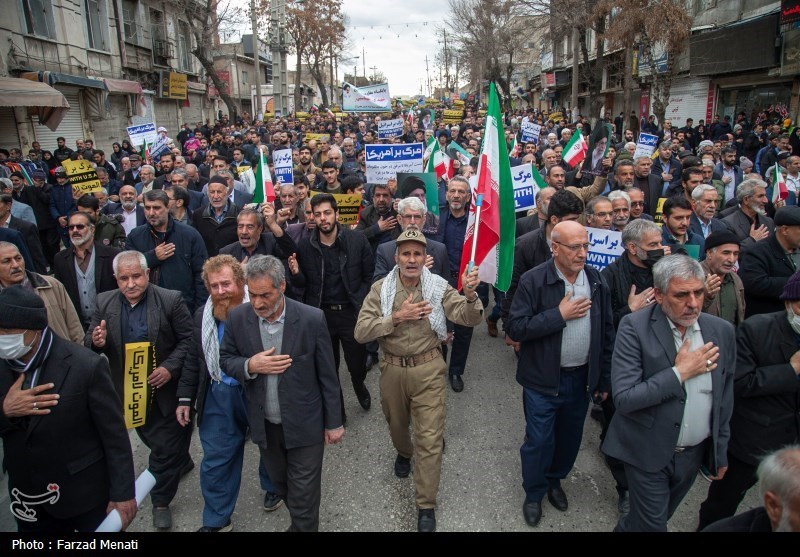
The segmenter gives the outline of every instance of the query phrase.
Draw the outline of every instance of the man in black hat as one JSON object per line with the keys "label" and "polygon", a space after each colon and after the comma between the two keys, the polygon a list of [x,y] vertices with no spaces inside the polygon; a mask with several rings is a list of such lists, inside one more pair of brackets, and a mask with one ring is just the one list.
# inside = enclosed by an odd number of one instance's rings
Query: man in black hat
{"label": "man in black hat", "polygon": [[94,531],[110,510],[118,510],[124,529],[138,512],[134,496],[134,473],[132,452],[118,399],[111,381],[107,361],[83,347],[58,337],[48,326],[47,313],[44,302],[34,293],[21,286],[14,286],[0,290],[0,426],[12,500],[11,508],[21,532],[43,532]]}
{"label": "man in black hat", "polygon": [[750,317],[738,328],[737,340],[736,389],[734,395],[733,414],[730,421],[730,441],[728,447],[728,470],[722,480],[712,482],[705,502],[701,505],[699,529],[719,520],[733,515],[747,492],[757,481],[756,471],[761,457],[780,448],[798,443],[797,417],[800,413],[800,399],[797,395],[800,381],[800,352],[797,339],[800,334],[800,273],[795,273],[786,282],[780,295],[782,306],[777,311]]}
{"label": "man in black hat", "polygon": [[703,312],[722,318],[737,326],[744,320],[745,308],[744,286],[741,279],[734,270],[740,251],[740,242],[737,236],[726,230],[711,233],[706,239],[704,248],[706,257],[700,264],[706,273],[706,292],[703,304]]}
{"label": "man in black hat", "polygon": [[758,314],[779,311],[784,307],[779,299],[788,278],[800,268],[800,207],[788,206],[777,210],[775,217],[775,229],[766,241],[757,242],[749,247],[742,254],[739,273],[745,289],[746,309],[746,317]]}

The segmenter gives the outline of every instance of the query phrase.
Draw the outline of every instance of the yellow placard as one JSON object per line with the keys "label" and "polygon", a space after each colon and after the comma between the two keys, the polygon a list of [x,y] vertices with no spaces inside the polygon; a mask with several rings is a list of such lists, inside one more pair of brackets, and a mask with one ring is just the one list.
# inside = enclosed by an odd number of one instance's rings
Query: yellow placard
{"label": "yellow placard", "polygon": [[187,98],[188,87],[187,84],[187,75],[174,72],[169,72],[169,99],[184,100]]}
{"label": "yellow placard", "polygon": [[453,105],[457,107],[464,107],[465,103],[463,100],[457,99],[455,100],[453,100]]}
{"label": "yellow placard", "polygon": [[93,164],[87,160],[69,161],[65,160],[62,164],[66,172],[73,191],[73,197],[76,199],[85,194],[97,192],[101,191],[102,187]]}
{"label": "yellow placard", "polygon": [[125,354],[123,374],[123,408],[126,426],[129,429],[135,428],[145,425],[149,408],[152,402],[151,387],[147,382],[147,378],[155,367],[155,345],[149,342],[125,343]]}
{"label": "yellow placard", "polygon": [[[353,225],[358,223],[360,210],[363,197],[359,194],[332,194],[337,203],[338,213],[338,222],[343,225]],[[311,191],[309,195],[313,196],[325,192],[315,191]]]}
{"label": "yellow placard", "polygon": [[304,121],[308,119],[310,117],[310,113],[306,112],[296,112],[295,114],[295,118],[299,120]]}
{"label": "yellow placard", "polygon": [[463,115],[463,110],[443,110],[443,117],[445,121],[456,121],[461,122]]}
{"label": "yellow placard", "polygon": [[304,137],[306,142],[313,140],[318,141],[324,140],[330,142],[330,134],[314,133],[306,133]]}
{"label": "yellow placard", "polygon": [[563,119],[563,113],[561,112],[554,112],[549,115],[548,120],[555,122],[561,119]]}
{"label": "yellow placard", "polygon": [[667,198],[661,197],[663,198],[659,198],[655,212],[653,216],[653,220],[658,226],[662,226],[663,222],[663,206]]}

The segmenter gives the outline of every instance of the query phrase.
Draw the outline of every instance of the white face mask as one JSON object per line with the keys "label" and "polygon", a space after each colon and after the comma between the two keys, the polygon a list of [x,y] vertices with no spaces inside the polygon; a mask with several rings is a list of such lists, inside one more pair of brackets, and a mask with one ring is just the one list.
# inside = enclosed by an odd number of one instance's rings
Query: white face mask
{"label": "white face mask", "polygon": [[800,334],[800,316],[796,315],[791,308],[787,308],[787,318],[791,326],[795,333]]}
{"label": "white face mask", "polygon": [[31,350],[31,346],[24,345],[24,334],[28,332],[26,330],[25,333],[6,335],[0,335],[0,359],[11,360],[18,359],[24,356]]}

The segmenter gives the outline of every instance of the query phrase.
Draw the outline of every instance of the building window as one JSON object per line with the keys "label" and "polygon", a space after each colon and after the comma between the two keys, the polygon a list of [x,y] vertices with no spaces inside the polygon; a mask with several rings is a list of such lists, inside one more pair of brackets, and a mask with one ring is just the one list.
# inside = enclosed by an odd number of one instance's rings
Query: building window
{"label": "building window", "polygon": [[94,49],[108,51],[108,46],[106,36],[105,37],[109,24],[106,9],[106,0],[84,0],[85,15],[88,43],[88,47]]}
{"label": "building window", "polygon": [[248,73],[247,71],[243,71],[241,72],[242,78],[242,83],[245,85],[247,85],[248,81]]}
{"label": "building window", "polygon": [[178,48],[179,66],[182,71],[192,72],[190,55],[191,45],[191,37],[188,23],[184,21],[178,20],[179,33],[177,38],[178,40]]}
{"label": "building window", "polygon": [[136,0],[122,0],[122,12],[124,35],[126,41],[136,44],[140,43],[141,36],[139,28],[137,24],[137,18],[138,6]]}
{"label": "building window", "polygon": [[54,22],[52,12],[52,0],[20,0],[21,4],[21,12],[23,16],[26,33],[32,35],[53,39],[56,38]]}
{"label": "building window", "polygon": [[153,9],[149,11],[154,64],[164,66],[168,66],[172,56],[171,51],[171,45],[167,39],[165,20],[163,12]]}

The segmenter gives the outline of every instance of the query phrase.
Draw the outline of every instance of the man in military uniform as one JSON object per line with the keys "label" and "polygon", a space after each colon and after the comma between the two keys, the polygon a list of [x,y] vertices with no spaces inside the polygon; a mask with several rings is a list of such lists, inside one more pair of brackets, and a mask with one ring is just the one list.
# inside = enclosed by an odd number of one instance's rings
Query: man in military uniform
{"label": "man in military uniform", "polygon": [[[477,267],[461,276],[466,296],[460,295],[447,281],[429,271],[425,266],[427,241],[420,230],[407,229],[396,239],[395,267],[386,277],[374,283],[362,306],[354,332],[356,341],[362,343],[377,340],[382,350],[380,387],[382,408],[389,424],[392,441],[398,452],[395,463],[395,474],[401,478],[409,476],[411,455],[416,456],[414,473],[419,531],[435,531],[435,508],[440,476],[445,410],[445,381],[447,365],[441,355],[441,343],[447,336],[447,319],[458,324],[471,327],[481,323],[483,310],[475,289],[479,282]],[[415,445],[410,441],[409,424],[413,425]]]}

